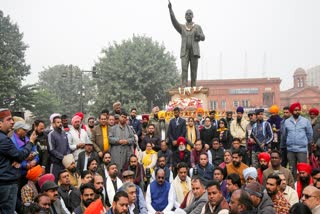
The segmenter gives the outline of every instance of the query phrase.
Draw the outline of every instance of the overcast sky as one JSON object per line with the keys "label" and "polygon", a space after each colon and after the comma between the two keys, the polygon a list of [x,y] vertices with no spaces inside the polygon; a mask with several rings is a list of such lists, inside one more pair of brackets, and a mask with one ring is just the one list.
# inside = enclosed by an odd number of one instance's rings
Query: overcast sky
{"label": "overcast sky", "polygon": [[[200,43],[201,57],[198,70],[198,79],[207,79],[257,77],[278,77],[282,78],[281,89],[291,88],[293,84],[292,76],[295,69],[299,67],[307,69],[320,64],[320,0],[175,0],[171,0],[176,17],[180,23],[185,22],[184,14],[187,9],[192,9],[194,13],[194,21],[201,26],[206,37],[205,41]],[[0,9],[19,25],[20,31],[24,33],[24,42],[29,45],[26,55],[26,62],[31,65],[31,74],[27,79],[27,83],[34,83],[38,77],[38,73],[44,67],[60,64],[74,64],[83,69],[90,69],[98,59],[102,49],[115,41],[120,42],[135,35],[145,35],[164,44],[168,51],[174,54],[177,58],[177,65],[180,70],[180,35],[176,32],[171,23],[166,0],[56,0],[0,0]]]}

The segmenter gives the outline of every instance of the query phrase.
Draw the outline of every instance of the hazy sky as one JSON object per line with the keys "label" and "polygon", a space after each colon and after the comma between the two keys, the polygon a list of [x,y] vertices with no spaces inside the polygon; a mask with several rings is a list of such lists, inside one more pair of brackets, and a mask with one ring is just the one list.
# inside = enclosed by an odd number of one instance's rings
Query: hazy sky
{"label": "hazy sky", "polygon": [[[286,89],[292,87],[292,76],[295,69],[299,67],[307,69],[320,64],[320,0],[182,0],[171,0],[176,17],[180,23],[185,22],[184,15],[185,11],[190,8],[194,13],[194,21],[202,26],[203,31],[206,37],[205,41],[200,43],[201,57],[199,64],[198,79],[240,78],[247,77],[278,77],[282,79],[281,89]],[[0,0],[0,9],[19,25],[20,31],[24,33],[24,42],[29,45],[26,55],[27,63],[31,65],[31,73],[26,82],[33,83],[38,79],[38,73],[44,67],[60,64],[74,64],[83,69],[90,69],[98,60],[101,50],[114,41],[118,42],[136,35],[145,35],[165,45],[168,51],[172,52],[177,58],[178,69],[180,69],[179,53],[180,49],[180,35],[176,32],[171,23],[166,0],[57,0]]]}

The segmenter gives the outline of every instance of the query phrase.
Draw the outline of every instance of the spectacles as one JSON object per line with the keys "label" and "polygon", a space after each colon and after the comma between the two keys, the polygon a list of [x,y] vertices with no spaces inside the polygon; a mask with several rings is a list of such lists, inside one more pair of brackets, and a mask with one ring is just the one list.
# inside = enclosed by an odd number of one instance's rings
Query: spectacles
{"label": "spectacles", "polygon": [[309,199],[311,197],[316,197],[318,196],[314,196],[306,194],[302,194],[302,197],[305,197],[305,199]]}

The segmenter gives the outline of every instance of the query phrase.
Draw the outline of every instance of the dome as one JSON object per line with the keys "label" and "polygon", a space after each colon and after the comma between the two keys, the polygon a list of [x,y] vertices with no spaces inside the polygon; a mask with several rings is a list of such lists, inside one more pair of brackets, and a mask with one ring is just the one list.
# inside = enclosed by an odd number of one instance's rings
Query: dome
{"label": "dome", "polygon": [[300,75],[298,76],[303,75],[307,75],[306,71],[302,68],[297,68],[294,73],[294,76],[297,76]]}

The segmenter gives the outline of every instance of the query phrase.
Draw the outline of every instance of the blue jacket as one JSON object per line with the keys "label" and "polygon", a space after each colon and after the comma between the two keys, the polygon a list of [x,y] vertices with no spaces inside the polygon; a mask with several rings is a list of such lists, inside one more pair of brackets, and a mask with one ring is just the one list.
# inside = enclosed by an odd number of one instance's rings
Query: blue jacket
{"label": "blue jacket", "polygon": [[287,151],[292,152],[302,152],[307,153],[308,149],[308,144],[311,143],[313,134],[313,130],[310,121],[309,121],[305,118],[301,116],[299,116],[296,122],[292,115],[291,117],[286,120],[285,119],[283,133],[284,142],[286,142],[287,147]]}
{"label": "blue jacket", "polygon": [[[265,121],[260,122],[256,121],[258,122],[254,123],[252,130],[252,132],[255,136],[260,142],[260,144],[265,144],[265,148],[273,139],[273,133],[272,128],[269,122]],[[259,145],[258,144],[254,144],[253,147],[253,151],[258,152],[263,152]]]}
{"label": "blue jacket", "polygon": [[[170,147],[172,145],[172,141],[173,141],[177,140],[180,136],[185,137],[186,133],[186,120],[180,117],[179,116],[178,123],[177,125],[176,118],[171,119],[169,123],[168,131],[169,143]],[[176,146],[171,150],[174,150],[178,148],[178,146]]]}
{"label": "blue jacket", "polygon": [[14,144],[11,140],[5,133],[0,131],[0,186],[3,185],[9,184],[18,183],[18,179],[20,178],[20,170],[15,168],[11,166],[14,161],[20,162],[27,158],[29,154],[31,151],[33,144],[29,142],[29,143],[26,144],[22,150],[18,150]]}
{"label": "blue jacket", "polygon": [[141,136],[142,132],[141,124],[139,120],[135,118],[133,120],[130,116],[129,120],[130,124],[133,128],[135,131],[137,135],[137,136]]}
{"label": "blue jacket", "polygon": [[[15,139],[16,134],[14,132],[11,138],[10,138],[15,145],[18,150],[22,150],[27,143],[29,139],[26,136],[26,141],[25,139],[26,144],[21,147],[20,148],[17,141],[16,143],[16,137]],[[26,175],[27,173],[27,166],[28,162],[27,160],[23,160],[21,163],[21,168],[20,166],[21,171],[21,175]],[[37,154],[34,158],[34,159],[38,165],[39,162],[39,158]],[[36,152],[37,150],[37,148],[35,144],[32,148],[32,152]]]}

